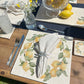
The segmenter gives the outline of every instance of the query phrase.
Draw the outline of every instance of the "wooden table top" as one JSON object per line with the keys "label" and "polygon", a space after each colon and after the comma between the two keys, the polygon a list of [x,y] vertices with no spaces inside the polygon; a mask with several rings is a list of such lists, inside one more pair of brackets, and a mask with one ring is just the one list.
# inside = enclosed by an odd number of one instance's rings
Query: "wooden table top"
{"label": "wooden table top", "polygon": [[[29,30],[19,29],[20,28],[15,29],[15,30],[12,36],[11,36],[10,40],[6,39],[0,38],[0,76],[6,77],[12,79],[20,81],[25,83],[32,84],[43,84],[29,79],[17,76],[10,74],[11,70],[13,66],[11,67],[7,66],[6,64],[11,53],[15,42],[16,37],[20,39],[23,34],[26,36],[26,35],[28,31]],[[73,55],[72,58],[71,72],[70,83],[71,84],[84,84],[84,58],[82,57],[77,56]],[[17,59],[17,56],[16,57]]]}
{"label": "wooden table top", "polygon": [[[11,70],[13,66],[11,67],[7,66],[6,64],[11,53],[14,46],[15,41],[16,37],[20,39],[23,34],[26,36],[26,35],[28,31],[29,30],[19,29],[20,28],[15,29],[15,30],[10,39],[11,40],[0,38],[0,76],[6,77],[12,79],[20,81],[25,83],[32,84],[43,84],[36,81],[31,80],[26,78],[21,77],[10,74]],[[72,55],[72,58],[71,71],[70,84],[84,84],[84,57],[80,57],[78,56]],[[78,0],[78,3],[84,3],[84,0]],[[17,55],[18,55],[19,51],[18,51]],[[15,63],[16,58],[14,61]],[[17,56],[15,57],[17,58]]]}

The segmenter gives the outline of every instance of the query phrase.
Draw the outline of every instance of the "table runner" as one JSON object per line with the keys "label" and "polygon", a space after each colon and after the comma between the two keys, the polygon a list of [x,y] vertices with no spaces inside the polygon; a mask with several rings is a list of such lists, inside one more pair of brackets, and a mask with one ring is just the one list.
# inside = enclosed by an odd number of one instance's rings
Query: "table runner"
{"label": "table runner", "polygon": [[[59,39],[60,37],[60,41],[57,45],[53,52],[52,57],[48,59],[48,65],[47,70],[44,75],[43,75],[39,78],[36,77],[36,70],[35,72],[36,66],[36,62],[37,58],[35,58],[36,53],[35,52],[33,49],[33,45],[34,43],[39,41],[39,39],[50,33],[48,33],[37,31],[29,30],[29,32],[28,32],[24,42],[20,51],[17,58],[15,63],[11,72],[11,74],[19,76],[33,80],[38,81],[43,83],[52,84],[69,84],[70,82],[70,75],[71,65],[72,51],[72,47],[73,43],[72,39],[70,42],[70,40],[66,40],[63,35],[58,35]],[[58,69],[56,72],[55,71],[56,63],[59,66]],[[61,69],[59,69],[60,66]],[[55,74],[53,73],[57,73]]]}

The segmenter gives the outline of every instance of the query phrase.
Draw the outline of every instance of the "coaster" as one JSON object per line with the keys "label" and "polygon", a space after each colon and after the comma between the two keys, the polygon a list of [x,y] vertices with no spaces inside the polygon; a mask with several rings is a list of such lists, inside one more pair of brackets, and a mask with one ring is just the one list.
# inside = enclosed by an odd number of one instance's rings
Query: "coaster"
{"label": "coaster", "polygon": [[74,46],[74,55],[76,55],[84,57],[84,41],[76,40],[75,39]]}

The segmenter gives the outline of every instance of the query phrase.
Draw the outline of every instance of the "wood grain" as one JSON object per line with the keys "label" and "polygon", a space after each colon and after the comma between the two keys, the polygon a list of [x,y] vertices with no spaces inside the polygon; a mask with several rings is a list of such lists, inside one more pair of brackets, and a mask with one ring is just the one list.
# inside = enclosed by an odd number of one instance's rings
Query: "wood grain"
{"label": "wood grain", "polygon": [[[42,84],[42,83],[28,79],[21,77],[10,74],[12,67],[7,66],[6,64],[10,55],[10,54],[12,51],[15,41],[16,37],[20,39],[23,34],[26,36],[26,35],[28,31],[29,30],[25,30],[23,29],[18,28],[16,29],[15,30],[10,39],[11,40],[0,38],[0,76],[6,77],[12,79],[20,81],[25,83],[32,84]],[[73,55],[72,58],[71,71],[70,84],[84,84],[84,57],[81,57]],[[84,4],[84,0],[78,0],[78,3],[80,3]],[[14,61],[15,63],[16,58]],[[19,53],[18,51],[17,55]],[[17,56],[16,57],[17,59]]]}
{"label": "wood grain", "polygon": [[[25,83],[32,84],[43,84],[41,83],[36,81],[21,77],[10,74],[12,67],[7,66],[6,63],[7,62],[11,52],[12,52],[13,47],[15,42],[15,39],[18,38],[20,39],[23,34],[26,36],[26,35],[28,31],[29,30],[19,29],[20,28],[16,29],[15,30],[13,34],[10,39],[11,40],[0,38],[0,76],[6,77],[12,79],[20,81]],[[73,55],[72,58],[71,71],[70,84],[84,84],[84,58],[82,57],[77,56]]]}

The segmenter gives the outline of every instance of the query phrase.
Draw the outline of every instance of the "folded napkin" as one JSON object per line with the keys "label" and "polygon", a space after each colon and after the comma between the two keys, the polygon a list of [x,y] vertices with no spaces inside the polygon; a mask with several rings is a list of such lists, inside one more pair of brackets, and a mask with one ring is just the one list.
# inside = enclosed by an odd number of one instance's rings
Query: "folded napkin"
{"label": "folded napkin", "polygon": [[38,56],[37,60],[36,71],[36,76],[39,77],[43,75],[46,70],[47,65],[47,61],[49,57],[50,58],[53,50],[56,46],[59,41],[58,35],[56,34],[51,34],[47,35],[41,38],[38,45],[34,47],[36,48],[34,48],[36,51]]}
{"label": "folded napkin", "polygon": [[7,13],[12,24],[20,25],[20,24],[22,21],[24,17],[24,14],[21,9],[16,6],[16,4],[20,1],[18,0],[1,0],[0,3],[0,8],[5,8],[7,11]]}

